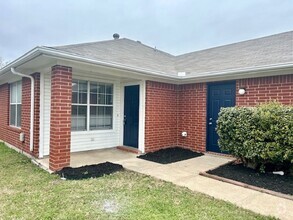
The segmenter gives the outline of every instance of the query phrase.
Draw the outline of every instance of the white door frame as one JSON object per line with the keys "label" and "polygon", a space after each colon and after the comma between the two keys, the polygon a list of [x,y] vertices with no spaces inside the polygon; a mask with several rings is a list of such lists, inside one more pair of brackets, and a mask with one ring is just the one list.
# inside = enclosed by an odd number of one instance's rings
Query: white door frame
{"label": "white door frame", "polygon": [[143,153],[145,152],[145,95],[146,91],[145,80],[141,80],[143,81],[139,81],[128,83],[122,83],[121,86],[121,110],[120,135],[120,146],[123,146],[124,130],[124,90],[125,86],[138,85],[139,85],[139,128],[138,146],[138,150]]}

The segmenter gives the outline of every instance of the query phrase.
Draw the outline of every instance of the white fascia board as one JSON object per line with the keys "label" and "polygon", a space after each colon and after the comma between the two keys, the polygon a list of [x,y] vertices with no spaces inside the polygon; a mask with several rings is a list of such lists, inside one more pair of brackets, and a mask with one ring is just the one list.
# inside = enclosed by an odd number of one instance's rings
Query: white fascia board
{"label": "white fascia board", "polygon": [[16,68],[21,65],[37,57],[41,54],[39,50],[40,47],[36,47],[34,48],[23,55],[15,60],[6,65],[5,67],[0,70],[0,76],[6,74],[8,72],[10,72],[11,68],[12,67]]}
{"label": "white fascia board", "polygon": [[223,80],[223,78],[228,79],[226,80],[233,79],[238,79],[242,77],[249,76],[251,77],[254,74],[269,72],[275,72],[278,70],[284,70],[293,69],[293,63],[285,63],[283,64],[261,66],[250,68],[235,69],[226,71],[219,72],[213,71],[215,72],[207,72],[196,74],[191,74],[188,76],[184,77],[180,77],[181,84],[182,83],[192,80],[201,82],[210,81],[214,79],[215,80],[219,81],[220,79]]}

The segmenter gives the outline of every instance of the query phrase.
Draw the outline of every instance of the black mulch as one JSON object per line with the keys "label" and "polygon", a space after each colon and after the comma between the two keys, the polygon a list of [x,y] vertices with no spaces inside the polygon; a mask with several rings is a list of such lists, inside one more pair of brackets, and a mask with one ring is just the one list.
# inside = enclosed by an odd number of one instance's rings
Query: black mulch
{"label": "black mulch", "polygon": [[270,190],[286,194],[293,195],[293,176],[288,175],[280,176],[282,175],[277,175],[270,173],[260,173],[252,169],[244,167],[242,164],[228,164],[220,167],[216,169],[208,171],[207,173],[230,179],[251,185]]}
{"label": "black mulch", "polygon": [[56,172],[60,177],[63,177],[69,180],[77,180],[84,179],[101,177],[102,176],[111,174],[124,169],[121,165],[108,162],[104,162],[106,163],[100,163],[100,164],[84,166],[76,168],[68,167],[66,167],[61,170]]}
{"label": "black mulch", "polygon": [[193,151],[186,149],[185,149],[178,147],[173,147],[175,148],[170,148],[164,149],[157,151],[138,156],[138,158],[144,159],[150,161],[156,162],[162,164],[167,164],[176,162],[192,158],[198,157],[204,155],[201,153],[193,152]]}

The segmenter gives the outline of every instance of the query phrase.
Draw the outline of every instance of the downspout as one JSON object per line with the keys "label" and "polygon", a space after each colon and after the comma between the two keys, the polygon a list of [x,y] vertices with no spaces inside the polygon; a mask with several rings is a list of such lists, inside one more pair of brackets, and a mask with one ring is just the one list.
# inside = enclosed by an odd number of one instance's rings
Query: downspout
{"label": "downspout", "polygon": [[20,75],[18,76],[29,78],[31,81],[31,95],[30,118],[30,150],[32,153],[33,149],[33,145],[34,129],[34,78],[32,76],[23,74],[16,71],[15,70],[12,66],[11,68],[11,72],[16,75]]}

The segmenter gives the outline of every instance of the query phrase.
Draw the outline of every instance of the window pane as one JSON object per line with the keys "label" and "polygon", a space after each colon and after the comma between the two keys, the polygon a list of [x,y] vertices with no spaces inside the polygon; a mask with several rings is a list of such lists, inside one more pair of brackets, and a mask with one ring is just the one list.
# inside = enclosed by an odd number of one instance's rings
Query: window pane
{"label": "window pane", "polygon": [[87,93],[87,81],[79,81],[79,92],[86,93]]}
{"label": "window pane", "polygon": [[17,107],[17,122],[16,126],[19,127],[21,127],[21,109],[22,105],[20,104],[18,104]]}
{"label": "window pane", "polygon": [[91,130],[106,129],[112,129],[112,121],[113,115],[112,111],[113,107],[95,106],[91,106],[90,109],[90,128]]}
{"label": "window pane", "polygon": [[77,106],[73,105],[72,106],[72,113],[71,111],[72,116],[77,117]]}
{"label": "window pane", "polygon": [[99,84],[98,87],[98,93],[103,94],[105,94],[105,84]]}
{"label": "window pane", "polygon": [[97,110],[97,114],[100,116],[98,117],[103,117],[105,112],[105,107],[98,107]]}
{"label": "window pane", "polygon": [[78,93],[76,92],[72,92],[72,103],[78,103]]}
{"label": "window pane", "polygon": [[106,87],[106,94],[113,94],[113,85],[111,84],[107,84]]}
{"label": "window pane", "polygon": [[98,108],[94,106],[91,106],[90,109],[90,130],[95,130],[97,127],[98,122],[97,119],[98,121],[97,110]]}
{"label": "window pane", "polygon": [[86,130],[87,128],[87,106],[78,106],[78,129],[79,131]]}
{"label": "window pane", "polygon": [[72,80],[72,91],[74,92],[78,92],[78,81],[76,80]]}
{"label": "window pane", "polygon": [[72,113],[71,118],[71,129],[72,131],[76,131],[77,129],[77,106],[72,105],[72,108],[71,115]]}
{"label": "window pane", "polygon": [[80,106],[72,105],[72,109],[71,124],[71,130],[74,131],[82,131],[86,130],[87,126],[87,106]]}
{"label": "window pane", "polygon": [[108,105],[112,105],[113,103],[113,96],[111,95],[106,95],[106,104]]}
{"label": "window pane", "polygon": [[10,105],[10,125],[16,126],[16,105]]}
{"label": "window pane", "polygon": [[90,104],[97,104],[97,94],[92,94],[91,92],[90,97]]}
{"label": "window pane", "polygon": [[11,87],[11,91],[10,89],[11,94],[10,95],[10,99],[11,103],[17,103],[17,83],[14,83],[10,85]]}
{"label": "window pane", "polygon": [[98,94],[98,104],[105,104],[105,95],[103,94]]}
{"label": "window pane", "polygon": [[105,128],[111,129],[112,127],[112,121],[113,111],[113,107],[105,107],[105,110],[104,123]]}
{"label": "window pane", "polygon": [[22,101],[22,82],[21,81],[17,83],[17,103],[19,103],[19,105]]}
{"label": "window pane", "polygon": [[79,99],[78,103],[81,104],[87,104],[87,93],[79,93]]}
{"label": "window pane", "polygon": [[97,87],[97,83],[90,83],[90,92],[96,94],[98,93]]}

